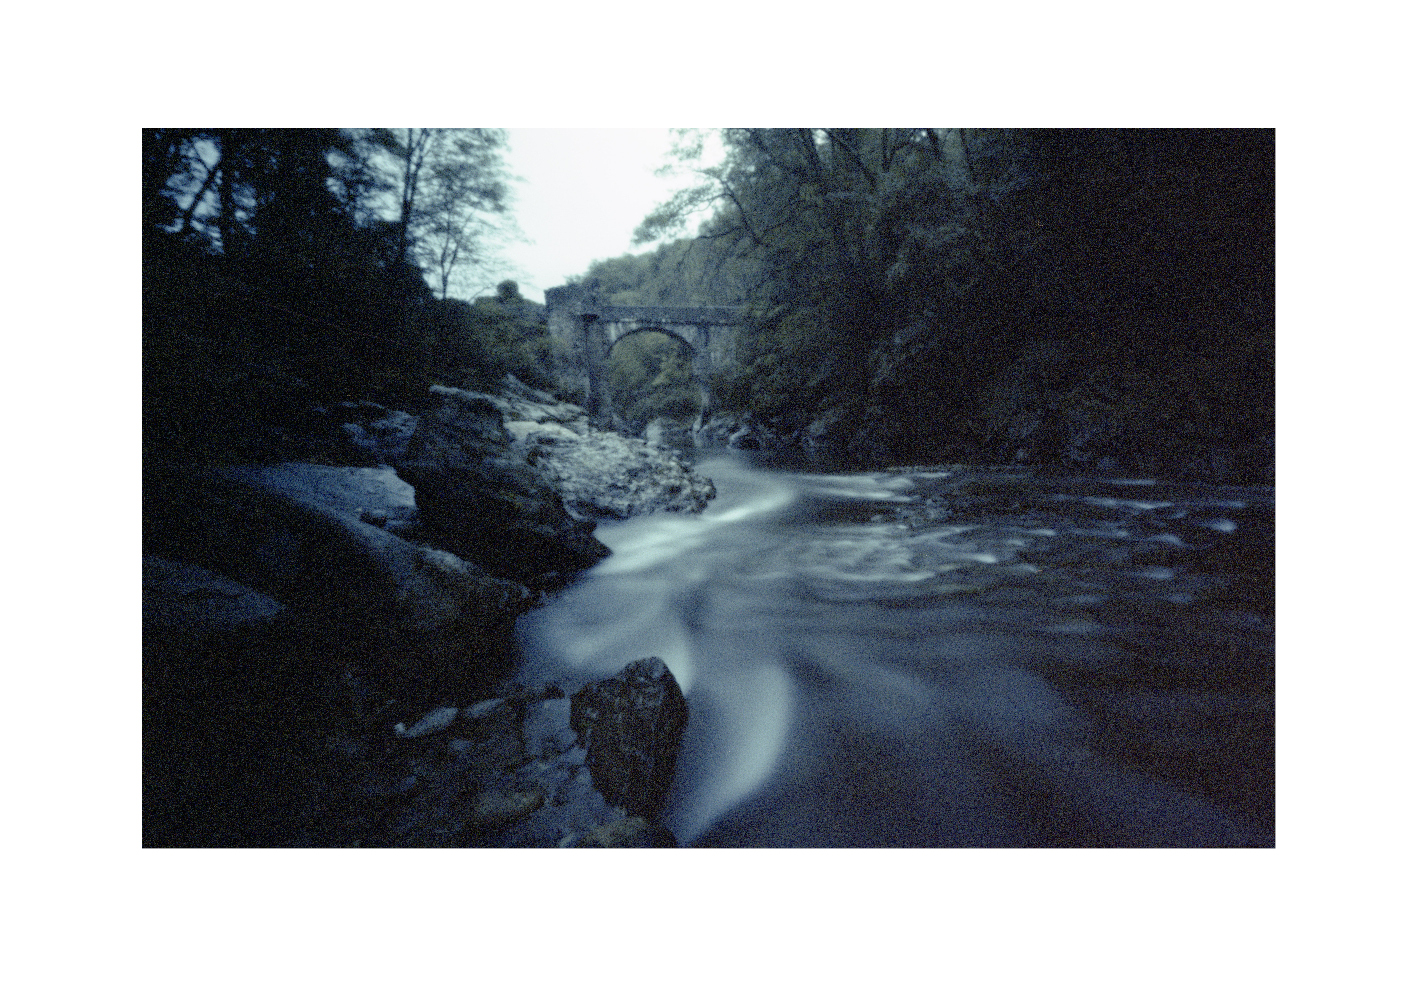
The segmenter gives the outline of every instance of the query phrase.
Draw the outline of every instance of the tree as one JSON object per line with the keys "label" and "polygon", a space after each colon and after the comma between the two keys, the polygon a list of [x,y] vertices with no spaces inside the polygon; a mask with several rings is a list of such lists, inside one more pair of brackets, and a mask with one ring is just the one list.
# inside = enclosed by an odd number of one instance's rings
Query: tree
{"label": "tree", "polygon": [[[645,241],[671,233],[707,204],[716,209],[695,237],[713,256],[736,258],[751,273],[752,322],[738,343],[742,387],[724,390],[791,431],[827,408],[855,405],[876,425],[883,447],[906,459],[1013,453],[990,447],[1006,420],[1069,407],[1080,395],[1113,397],[1107,407],[1141,423],[1147,417],[1171,425],[1154,436],[1246,440],[1248,409],[1272,410],[1273,230],[1273,132],[1166,129],[1056,131],[910,128],[902,129],[729,129],[722,133],[727,155],[647,217],[637,233]],[[689,134],[681,149],[689,161],[698,142]]]}
{"label": "tree", "polygon": [[[233,379],[258,367],[285,369],[328,396],[371,395],[399,381],[413,389],[428,361],[426,334],[407,318],[430,292],[416,266],[403,259],[390,225],[366,214],[374,185],[367,171],[373,152],[362,133],[336,129],[187,129],[144,132],[144,318],[149,341],[163,342],[163,354],[192,354],[184,339],[199,333],[208,343],[198,358],[221,365]],[[180,376],[182,359],[173,358],[172,376]]]}
{"label": "tree", "polygon": [[699,410],[700,396],[693,382],[691,363],[684,344],[671,336],[656,332],[643,332],[625,337],[612,349],[608,364],[608,384],[613,405],[630,429],[639,433],[656,416],[686,422],[692,420]]}
{"label": "tree", "polygon": [[[714,203],[717,210],[696,237],[720,258],[733,258],[740,272],[753,274],[744,291],[755,307],[755,325],[739,348],[749,374],[774,381],[798,395],[797,404],[766,402],[810,416],[823,388],[864,394],[875,367],[871,354],[885,339],[920,316],[959,306],[989,266],[990,244],[980,202],[1002,189],[1002,179],[988,173],[980,159],[993,160],[980,135],[967,136],[955,129],[727,129],[722,138],[727,154],[720,164],[698,169],[701,182],[680,192],[645,220],[636,235],[645,240],[671,232],[692,212]],[[791,327],[790,351],[815,355],[815,360],[782,362]]]}
{"label": "tree", "polygon": [[594,261],[583,276],[586,281],[595,279],[602,302],[614,305],[684,306],[736,305],[748,302],[751,280],[750,268],[744,261],[713,250],[709,242],[693,239],[678,239],[661,244],[651,251]]}
{"label": "tree", "polygon": [[506,146],[506,133],[499,129],[406,128],[385,129],[373,139],[392,155],[400,196],[397,226],[405,254],[432,275],[443,299],[448,297],[456,274],[481,267],[489,261],[486,248],[500,236],[499,221],[509,205],[509,189],[502,156]]}

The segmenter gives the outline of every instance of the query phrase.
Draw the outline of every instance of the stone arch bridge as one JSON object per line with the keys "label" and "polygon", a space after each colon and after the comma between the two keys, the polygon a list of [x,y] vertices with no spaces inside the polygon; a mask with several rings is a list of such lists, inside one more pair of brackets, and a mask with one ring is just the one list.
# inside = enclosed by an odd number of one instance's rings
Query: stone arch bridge
{"label": "stone arch bridge", "polygon": [[699,424],[717,408],[712,389],[712,375],[733,366],[736,332],[742,321],[741,307],[666,307],[601,305],[595,293],[578,286],[564,286],[546,290],[548,330],[554,340],[560,343],[557,376],[565,388],[583,395],[583,404],[593,421],[609,423],[613,418],[608,386],[607,363],[615,343],[635,333],[659,332],[685,343],[691,354],[692,375],[701,395]]}

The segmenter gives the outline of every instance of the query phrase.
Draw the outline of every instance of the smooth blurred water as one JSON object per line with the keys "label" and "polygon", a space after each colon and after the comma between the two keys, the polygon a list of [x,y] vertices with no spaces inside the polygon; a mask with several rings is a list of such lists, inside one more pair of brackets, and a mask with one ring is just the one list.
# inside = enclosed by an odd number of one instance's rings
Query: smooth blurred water
{"label": "smooth blurred water", "polygon": [[699,463],[720,494],[701,516],[662,514],[599,526],[596,533],[615,553],[549,604],[521,618],[522,679],[579,683],[601,678],[648,654],[663,657],[686,692],[691,716],[666,821],[682,844],[793,846],[1265,846],[1273,844],[1273,490],[1258,488],[1183,486],[1142,479],[1045,479],[1004,469],[818,474],[767,469],[727,454]]}

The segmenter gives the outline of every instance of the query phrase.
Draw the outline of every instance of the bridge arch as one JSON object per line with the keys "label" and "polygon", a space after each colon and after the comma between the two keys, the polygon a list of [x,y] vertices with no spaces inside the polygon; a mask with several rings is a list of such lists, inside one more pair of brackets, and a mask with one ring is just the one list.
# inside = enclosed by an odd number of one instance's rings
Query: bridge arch
{"label": "bridge arch", "polygon": [[677,341],[686,350],[692,354],[704,350],[706,343],[699,334],[693,333],[698,328],[689,328],[660,321],[633,319],[607,322],[603,326],[609,350],[628,338],[645,334],[657,333]]}
{"label": "bridge arch", "polygon": [[701,394],[700,413],[696,428],[717,409],[712,387],[714,374],[733,365],[737,329],[743,320],[740,307],[630,307],[602,305],[594,292],[579,286],[565,286],[546,291],[549,331],[558,348],[556,375],[565,390],[583,396],[583,404],[595,422],[613,426],[614,419],[608,391],[607,363],[613,345],[631,335],[654,330],[681,341],[690,349],[693,378]]}
{"label": "bridge arch", "polygon": [[[684,364],[682,371],[688,373],[689,382],[683,384],[680,378],[681,370],[675,369],[669,381],[674,384],[675,407],[679,407],[678,400],[685,397],[676,390],[681,383],[691,389],[693,396],[693,407],[676,409],[672,415],[676,419],[691,417],[697,424],[702,422],[704,411],[712,402],[710,391],[703,386],[707,377],[694,367],[703,347],[696,348],[689,335],[663,328],[652,322],[646,322],[616,334],[607,328],[609,347],[607,354],[607,387],[612,383],[610,372],[618,367],[621,360],[615,351],[627,342],[654,336],[668,343]],[[622,389],[607,389],[607,394],[615,404],[611,419],[624,415],[628,423],[616,426],[632,431],[641,426],[640,417],[631,414],[637,397],[625,395],[622,379]],[[662,376],[666,371],[661,364],[656,371]],[[650,352],[661,356],[663,352]]]}

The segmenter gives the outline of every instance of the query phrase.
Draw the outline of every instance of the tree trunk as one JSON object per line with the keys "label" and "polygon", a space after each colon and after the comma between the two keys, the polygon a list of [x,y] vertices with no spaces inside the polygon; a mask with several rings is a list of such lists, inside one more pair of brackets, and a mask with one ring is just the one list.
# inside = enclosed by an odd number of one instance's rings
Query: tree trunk
{"label": "tree trunk", "polygon": [[408,128],[405,145],[403,186],[399,226],[399,238],[401,257],[407,259],[410,247],[410,235],[417,199],[419,174],[422,167],[432,130]]}

